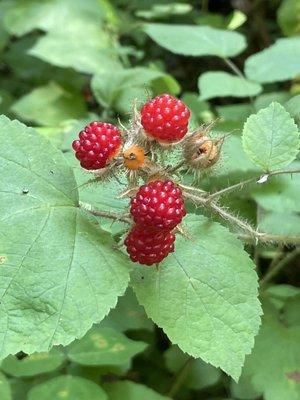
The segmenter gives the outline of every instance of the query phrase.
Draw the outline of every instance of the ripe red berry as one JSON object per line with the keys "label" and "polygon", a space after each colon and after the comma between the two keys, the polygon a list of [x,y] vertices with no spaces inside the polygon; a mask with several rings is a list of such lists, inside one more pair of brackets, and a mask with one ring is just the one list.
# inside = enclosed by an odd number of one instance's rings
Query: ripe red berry
{"label": "ripe red berry", "polygon": [[134,221],[138,224],[153,228],[157,230],[171,230],[181,222],[186,213],[182,196],[182,192],[180,188],[175,186],[172,181],[163,181],[157,180],[141,186],[135,197],[131,201],[131,205],[130,212],[133,217]]}
{"label": "ripe red berry", "polygon": [[109,123],[95,121],[89,124],[79,133],[79,140],[73,141],[72,146],[76,154],[76,158],[79,160],[82,167],[88,170],[94,170],[104,168],[109,160],[116,156],[120,149],[121,143],[121,132],[117,127]]}
{"label": "ripe red berry", "polygon": [[127,236],[125,240],[125,244],[130,258],[133,262],[138,262],[149,266],[153,264],[161,262],[165,258],[167,257],[169,253],[174,251],[174,247],[175,235],[170,232],[161,231],[159,232],[151,230],[139,225],[135,225],[131,230]]}
{"label": "ripe red berry", "polygon": [[168,94],[162,94],[147,102],[141,109],[141,122],[143,127],[147,134],[156,139],[163,142],[176,142],[184,137],[188,130],[188,123],[190,115],[190,111],[183,102]]}

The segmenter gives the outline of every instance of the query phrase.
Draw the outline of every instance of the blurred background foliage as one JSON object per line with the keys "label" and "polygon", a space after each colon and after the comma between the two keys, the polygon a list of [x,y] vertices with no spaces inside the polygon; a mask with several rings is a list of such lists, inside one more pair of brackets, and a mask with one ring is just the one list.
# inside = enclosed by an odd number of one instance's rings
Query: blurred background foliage
{"label": "blurred background foliage", "polygon": [[[139,106],[147,98],[165,92],[181,97],[192,110],[191,128],[218,119],[214,128],[215,134],[228,134],[220,165],[201,180],[201,187],[213,190],[258,174],[257,167],[243,156],[240,137],[243,124],[248,116],[275,101],[285,106],[299,125],[300,119],[300,0],[211,0],[174,2],[165,0],[1,0],[0,5],[0,112],[34,127],[63,151],[74,167],[78,182],[84,182],[87,178],[74,162],[69,144],[85,124],[94,119],[127,123],[134,99]],[[103,399],[122,400],[175,398],[182,399],[239,399],[300,400],[300,314],[299,265],[294,246],[248,247],[257,261],[259,275],[263,275],[275,261],[293,253],[288,267],[277,276],[274,284],[265,288],[262,293],[265,316],[253,353],[248,357],[239,383],[232,381],[219,370],[198,359],[194,360],[169,343],[165,335],[147,318],[130,289],[118,305],[100,325],[95,327],[82,339],[65,348],[54,348],[50,353],[10,356],[1,365],[0,400],[71,399]],[[260,188],[248,187],[222,202],[269,234],[285,235],[300,240],[299,177],[282,176]],[[81,188],[81,200],[87,198],[101,209],[122,209],[122,201],[111,200],[113,188],[108,184],[93,191],[90,187]],[[118,229],[109,223],[105,228],[115,233]]]}

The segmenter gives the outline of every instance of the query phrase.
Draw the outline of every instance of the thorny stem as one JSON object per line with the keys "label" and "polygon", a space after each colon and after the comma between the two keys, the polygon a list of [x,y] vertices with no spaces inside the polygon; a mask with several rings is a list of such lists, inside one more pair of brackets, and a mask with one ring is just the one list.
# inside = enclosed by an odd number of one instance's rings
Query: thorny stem
{"label": "thorny stem", "polygon": [[238,183],[223,189],[212,194],[208,196],[208,199],[212,200],[237,189],[239,189],[243,187],[248,184],[255,182],[257,183],[259,180],[265,177],[267,179],[266,180],[270,177],[285,174],[289,174],[300,173],[300,169],[295,169],[293,170],[279,170],[267,173],[260,176],[257,176],[244,181]]}
{"label": "thorny stem", "polygon": [[93,208],[91,205],[86,203],[80,202],[80,208],[81,208],[87,211],[93,215],[101,217],[118,221],[123,222],[128,224],[132,223],[130,217],[125,214],[121,213],[117,213],[109,212],[104,211]]}
{"label": "thorny stem", "polygon": [[253,228],[249,224],[228,212],[228,211],[219,206],[218,204],[209,200],[193,194],[185,192],[183,194],[185,198],[191,200],[193,203],[208,207],[210,209],[218,214],[224,219],[238,226],[249,234],[257,240],[264,235]]}
{"label": "thorny stem", "polygon": [[277,263],[273,268],[269,270],[260,282],[261,287],[263,287],[276,275],[285,267],[296,257],[300,254],[300,247],[296,247],[294,250],[286,254],[286,256]]}

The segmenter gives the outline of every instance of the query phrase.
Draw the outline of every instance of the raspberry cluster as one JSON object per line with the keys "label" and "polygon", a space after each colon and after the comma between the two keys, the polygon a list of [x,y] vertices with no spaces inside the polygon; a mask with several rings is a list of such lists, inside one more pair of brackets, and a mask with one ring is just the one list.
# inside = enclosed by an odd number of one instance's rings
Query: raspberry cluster
{"label": "raspberry cluster", "polygon": [[128,253],[132,261],[147,265],[158,263],[164,259],[169,253],[174,251],[174,247],[175,235],[171,232],[181,221],[186,214],[181,189],[175,185],[172,181],[166,181],[156,180],[144,185],[140,187],[135,197],[131,199],[131,205],[130,212],[136,224],[133,227],[126,238],[125,243]]}

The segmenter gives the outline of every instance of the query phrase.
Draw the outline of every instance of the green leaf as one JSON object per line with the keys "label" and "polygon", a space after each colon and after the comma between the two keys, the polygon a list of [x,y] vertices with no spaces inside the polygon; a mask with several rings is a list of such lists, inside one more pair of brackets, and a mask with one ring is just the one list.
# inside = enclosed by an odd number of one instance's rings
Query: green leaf
{"label": "green leaf", "polygon": [[101,321],[111,308],[116,305],[118,296],[123,294],[127,286],[130,265],[126,257],[114,249],[114,243],[109,234],[99,228],[97,220],[78,207],[78,195],[74,176],[63,155],[33,130],[16,121],[11,121],[3,115],[0,119],[0,139],[2,144],[0,152],[0,167],[2,172],[0,184],[0,253],[1,257],[0,318],[0,359],[22,350],[26,353],[46,351],[54,344],[67,344],[76,338],[83,336],[93,323]]}
{"label": "green leaf", "polygon": [[259,84],[251,82],[241,77],[230,74],[225,72],[219,71],[213,71],[204,73],[199,77],[198,84],[201,100],[205,100],[217,97],[225,97],[229,96],[236,97],[244,97],[255,96],[261,92],[262,88]]}
{"label": "green leaf", "polygon": [[234,399],[249,400],[254,400],[260,397],[262,393],[254,388],[250,378],[249,376],[242,375],[238,382],[239,383],[237,383],[233,381],[230,382],[230,392]]}
{"label": "green leaf", "polygon": [[87,114],[86,106],[82,95],[76,92],[67,90],[55,82],[50,82],[49,84],[36,88],[24,96],[18,99],[18,101],[13,104],[12,109],[19,117],[27,121],[33,121],[37,124],[55,126],[65,120],[70,119],[84,118]]}
{"label": "green leaf", "polygon": [[143,308],[138,303],[136,297],[131,288],[128,288],[124,296],[120,297],[116,308],[112,309],[107,317],[101,322],[101,326],[108,326],[113,328],[117,330],[125,331],[130,330],[136,330],[141,329],[152,330],[154,326],[151,320],[147,317]]}
{"label": "green leaf", "polygon": [[19,359],[15,356],[9,356],[3,361],[1,365],[1,369],[6,373],[13,376],[18,377],[26,377],[33,376],[53,371],[57,369],[64,363],[65,357],[64,352],[57,348],[52,348],[50,352],[35,353],[26,357],[22,359]]}
{"label": "green leaf", "polygon": [[12,400],[11,390],[9,382],[5,376],[1,373],[0,374],[0,396],[1,400]]}
{"label": "green leaf", "polygon": [[[136,90],[137,88],[141,89],[142,97],[146,97],[145,85],[150,84],[153,80],[165,75],[163,72],[156,70],[149,69],[141,67],[137,67],[129,69],[109,70],[98,74],[93,77],[91,85],[94,94],[98,102],[105,107],[115,107],[124,111],[128,111],[132,107],[132,103],[136,96]],[[122,97],[130,98],[126,101],[127,106],[124,110],[124,107],[119,107],[122,103]]]}
{"label": "green leaf", "polygon": [[297,122],[299,125],[300,121],[300,95],[296,95],[287,101],[284,106],[285,106],[286,109],[290,114]]}
{"label": "green leaf", "polygon": [[68,350],[68,356],[70,360],[78,364],[91,366],[96,365],[96,366],[103,365],[116,365],[123,364],[127,362],[138,353],[143,351],[146,348],[147,344],[142,342],[138,342],[128,339],[125,335],[107,327],[94,327],[81,339],[76,341],[69,345]]}
{"label": "green leaf", "polygon": [[300,33],[300,4],[298,0],[283,0],[277,12],[277,20],[280,27],[285,36],[289,36],[296,35]]}
{"label": "green leaf", "polygon": [[287,327],[280,323],[274,316],[267,313],[265,317],[259,334],[255,342],[255,346],[252,353],[247,359],[242,373],[247,376],[251,376],[253,385],[256,390],[263,392],[265,400],[280,400],[285,399],[294,400],[298,400],[300,396],[299,374],[300,356],[300,350],[299,346],[300,336],[300,327]]}
{"label": "green leaf", "polygon": [[115,383],[107,384],[104,387],[108,395],[110,400],[142,400],[140,399],[147,400],[170,400],[169,398],[164,396],[145,386],[131,381],[120,381]]}
{"label": "green leaf", "polygon": [[[287,209],[286,211],[270,212],[266,213],[262,218],[259,223],[259,229],[263,232],[280,235],[289,236],[300,236],[300,215],[293,213],[289,213]],[[281,200],[285,198],[283,197],[284,196],[279,196],[277,206],[277,209]],[[300,185],[298,189],[300,189]],[[260,200],[257,201],[260,202]]]}
{"label": "green leaf", "polygon": [[239,121],[243,121],[252,113],[253,109],[251,105],[252,104],[228,104],[230,105],[218,106],[216,108],[219,116],[223,119],[228,120]]}
{"label": "green leaf", "polygon": [[232,57],[242,52],[246,47],[245,37],[238,33],[230,31],[217,29],[206,26],[183,25],[167,24],[145,24],[145,30],[148,35],[161,46],[174,53],[189,56],[205,56]]}
{"label": "green leaf", "polygon": [[[285,213],[287,214],[295,212],[300,212],[299,196],[300,184],[300,174],[293,174],[293,176],[288,174],[271,178],[269,181],[258,187],[253,188],[251,192],[252,196],[259,205],[266,210],[281,213]],[[299,166],[299,163],[295,163],[291,165]]]}
{"label": "green leaf", "polygon": [[164,330],[173,344],[177,344],[183,351],[197,358],[201,357],[204,361],[221,368],[235,379],[239,376],[245,355],[251,351],[260,322],[260,306],[257,296],[257,277],[253,269],[253,264],[248,255],[243,249],[242,244],[226,228],[199,215],[190,215],[185,218],[185,223],[188,228],[190,239],[178,237],[176,241],[176,252],[167,258],[158,269],[137,268],[133,271],[132,284],[138,300],[145,308],[147,315]]}
{"label": "green leaf", "polygon": [[18,0],[10,0],[4,14],[4,24],[6,29],[13,34],[17,36],[25,35],[34,29],[39,29],[48,31],[66,28],[73,23],[75,19],[80,19],[88,21],[93,21],[97,20],[100,24],[103,17],[103,13],[98,0],[65,0],[62,2],[59,0],[50,0],[41,2],[37,0],[26,0],[21,2]]}
{"label": "green leaf", "polygon": [[246,153],[252,162],[260,167],[265,171],[269,171],[279,169],[284,167],[291,163],[295,158],[299,150],[300,141],[297,127],[290,115],[279,103],[273,102],[270,106],[261,110],[256,114],[251,115],[247,120],[244,126],[243,133],[243,147]]}
{"label": "green leaf", "polygon": [[284,91],[276,91],[278,92],[273,92],[263,93],[257,97],[254,101],[254,107],[256,111],[259,111],[260,109],[268,107],[272,102],[276,102],[281,104],[285,106],[285,103],[289,100],[291,96],[290,92]]}
{"label": "green leaf", "polygon": [[[195,359],[191,361],[191,365],[185,378],[183,384],[187,387],[194,390],[200,390],[208,387],[217,384],[221,377],[221,372],[217,369],[199,359]],[[164,354],[166,362],[166,366],[169,371],[174,374],[178,374],[182,370],[189,359],[188,355],[180,351],[180,349],[176,346],[171,346]]]}
{"label": "green leaf", "polygon": [[63,376],[57,377],[47,381],[32,388],[29,392],[28,396],[28,400],[62,400],[60,399],[69,400],[108,400],[107,396],[103,389],[95,383],[86,379],[79,377],[65,375]]}
{"label": "green leaf", "polygon": [[300,74],[300,40],[299,36],[294,38],[286,38],[277,40],[275,44],[264,50],[251,56],[246,60],[245,69],[246,74],[249,79],[255,81],[262,83],[266,83],[289,80],[294,78]]}

